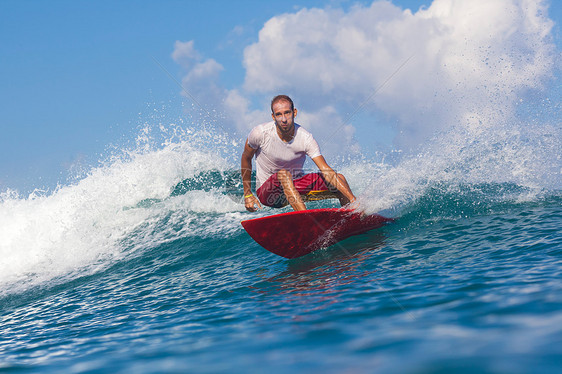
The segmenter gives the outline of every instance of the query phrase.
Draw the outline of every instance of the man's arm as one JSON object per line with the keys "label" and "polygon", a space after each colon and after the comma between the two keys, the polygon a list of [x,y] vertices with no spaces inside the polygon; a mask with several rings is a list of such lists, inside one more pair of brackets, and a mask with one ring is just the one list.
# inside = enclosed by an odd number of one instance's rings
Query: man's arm
{"label": "man's arm", "polygon": [[241,172],[243,184],[244,194],[244,198],[245,206],[248,211],[253,212],[262,207],[258,198],[252,194],[251,187],[252,161],[252,159],[256,151],[256,150],[250,147],[246,141],[242,155],[241,160]]}
{"label": "man's arm", "polygon": [[337,174],[327,163],[324,157],[320,155],[312,159],[319,169],[327,183],[334,187],[350,202],[354,202],[356,198],[353,194],[345,178],[341,174]]}

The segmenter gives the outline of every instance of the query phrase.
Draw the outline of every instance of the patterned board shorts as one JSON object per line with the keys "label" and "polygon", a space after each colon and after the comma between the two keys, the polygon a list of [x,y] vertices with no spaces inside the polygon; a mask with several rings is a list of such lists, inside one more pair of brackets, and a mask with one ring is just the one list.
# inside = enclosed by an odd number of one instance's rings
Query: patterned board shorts
{"label": "patterned board shorts", "polygon": [[[256,192],[261,203],[269,207],[278,208],[282,207],[288,204],[281,184],[277,177],[277,173],[274,173]],[[300,195],[314,195],[325,191],[330,193],[331,189],[327,185],[320,173],[310,173],[293,180],[294,185]],[[314,200],[312,198],[308,200]]]}

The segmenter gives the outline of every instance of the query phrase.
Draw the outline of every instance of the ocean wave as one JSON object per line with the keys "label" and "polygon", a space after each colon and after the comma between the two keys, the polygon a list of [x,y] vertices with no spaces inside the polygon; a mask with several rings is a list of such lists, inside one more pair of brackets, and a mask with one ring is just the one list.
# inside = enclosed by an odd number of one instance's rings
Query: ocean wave
{"label": "ocean wave", "polygon": [[[170,232],[176,223],[183,228],[175,231],[175,237],[200,232],[196,227],[222,227],[220,222],[210,225],[199,213],[216,213],[235,212],[244,209],[224,195],[211,192],[195,191],[179,196],[170,196],[178,182],[203,171],[223,167],[227,163],[216,152],[203,150],[191,141],[183,141],[179,143],[166,144],[162,149],[154,150],[142,149],[124,152],[120,157],[113,157],[103,165],[92,169],[84,178],[73,184],[59,187],[51,193],[34,193],[24,199],[15,193],[4,193],[0,202],[0,283],[4,294],[20,290],[63,276],[69,278],[95,272],[130,253],[174,237]],[[195,225],[188,224],[194,220],[200,222]],[[150,200],[160,203],[145,204]],[[215,220],[225,220],[222,215]]]}
{"label": "ocean wave", "polygon": [[[167,243],[188,238],[207,239],[237,237],[243,233],[239,222],[249,216],[242,203],[242,189],[237,165],[241,144],[227,134],[218,134],[211,130],[178,129],[174,126],[173,137],[158,142],[146,131],[142,131],[135,145],[112,156],[80,178],[51,192],[37,191],[24,198],[10,190],[0,195],[0,275],[1,295],[19,292],[44,283],[63,282],[100,271],[121,260]],[[452,128],[437,137],[416,154],[406,154],[391,161],[363,159],[333,166],[345,175],[366,212],[377,212],[394,217],[402,217],[401,222],[480,215],[522,202],[536,202],[546,199],[558,205],[560,185],[559,128],[546,126],[528,128],[499,126],[468,130],[462,126],[458,129]],[[328,207],[336,202],[314,202],[309,207]],[[266,208],[251,217],[281,212]]]}

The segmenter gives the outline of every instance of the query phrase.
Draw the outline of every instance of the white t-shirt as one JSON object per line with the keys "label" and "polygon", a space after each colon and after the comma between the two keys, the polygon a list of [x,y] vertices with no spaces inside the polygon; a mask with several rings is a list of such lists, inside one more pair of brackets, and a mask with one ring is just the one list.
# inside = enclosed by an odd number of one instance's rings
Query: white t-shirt
{"label": "white t-shirt", "polygon": [[320,149],[312,134],[295,123],[295,137],[289,142],[282,141],[276,131],[275,121],[271,121],[257,126],[252,130],[248,136],[248,145],[253,149],[257,150],[255,154],[256,162],[256,189],[260,187],[270,176],[282,169],[286,169],[292,174],[293,178],[298,178],[304,175],[303,167],[307,154],[311,159],[321,155]]}

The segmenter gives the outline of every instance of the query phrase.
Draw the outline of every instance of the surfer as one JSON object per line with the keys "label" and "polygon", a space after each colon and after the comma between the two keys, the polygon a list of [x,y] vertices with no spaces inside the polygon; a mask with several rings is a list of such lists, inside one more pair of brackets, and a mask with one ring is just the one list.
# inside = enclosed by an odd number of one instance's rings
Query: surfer
{"label": "surfer", "polygon": [[[271,102],[272,117],[273,121],[256,126],[249,134],[245,144],[241,159],[241,171],[243,183],[245,207],[249,211],[255,211],[263,205],[278,208],[290,204],[295,211],[307,210],[301,195],[321,195],[327,193],[338,198],[342,206],[356,200],[344,176],[334,171],[327,163],[320,151],[318,144],[310,133],[294,122],[297,112],[291,98],[285,95],[277,95]],[[307,155],[319,168],[319,173],[304,174],[303,167]],[[256,196],[251,192],[252,158],[256,157]]]}

